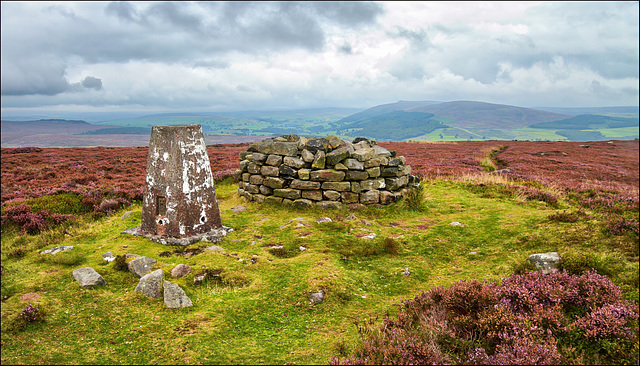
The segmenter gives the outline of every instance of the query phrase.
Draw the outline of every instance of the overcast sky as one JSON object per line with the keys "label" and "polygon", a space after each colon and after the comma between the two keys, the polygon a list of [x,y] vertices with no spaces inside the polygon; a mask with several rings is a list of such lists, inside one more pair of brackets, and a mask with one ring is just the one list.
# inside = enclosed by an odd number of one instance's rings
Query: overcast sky
{"label": "overcast sky", "polygon": [[521,106],[573,107],[639,105],[639,45],[638,2],[402,2],[207,2],[201,3],[139,2],[1,2],[1,106],[3,116],[24,110],[95,111],[231,111],[244,109],[338,107],[366,108],[400,100],[472,100]]}

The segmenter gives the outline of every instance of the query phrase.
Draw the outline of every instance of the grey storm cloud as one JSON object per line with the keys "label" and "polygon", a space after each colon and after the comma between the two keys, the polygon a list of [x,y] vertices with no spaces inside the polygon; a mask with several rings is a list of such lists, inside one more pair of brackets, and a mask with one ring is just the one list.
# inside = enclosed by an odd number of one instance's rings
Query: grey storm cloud
{"label": "grey storm cloud", "polygon": [[89,76],[88,76],[81,82],[82,86],[89,89],[93,89],[98,90],[102,89],[102,83],[101,79]]}
{"label": "grey storm cloud", "polygon": [[[152,34],[172,33],[171,39],[179,38],[189,46],[183,48],[191,51],[182,54],[186,57],[199,56],[199,53],[223,52],[229,50],[237,50],[250,53],[296,48],[311,50],[319,50],[325,45],[325,34],[322,24],[333,23],[345,27],[357,27],[375,22],[378,15],[382,14],[382,7],[377,3],[359,2],[224,2],[182,3],[165,2],[148,5],[135,4],[124,2],[114,2],[106,6],[105,13],[133,26],[141,32],[137,36],[150,42],[149,52],[153,52],[162,40],[168,49],[173,46],[160,37],[152,37]],[[136,53],[130,50],[125,40],[126,54],[135,57]],[[176,31],[183,33],[175,36]],[[156,52],[152,57],[159,57]]]}
{"label": "grey storm cloud", "polygon": [[[382,9],[379,4],[362,2],[346,3],[324,2],[214,2],[192,3],[172,2],[146,3],[112,2],[102,5],[102,10],[94,14],[94,18],[82,17],[59,5],[45,7],[38,13],[18,21],[3,16],[2,50],[3,62],[2,95],[42,94],[53,95],[70,90],[65,74],[65,65],[73,58],[89,63],[124,62],[135,60],[162,62],[187,62],[191,64],[208,63],[212,56],[224,54],[232,50],[252,54],[278,51],[297,48],[318,51],[324,47],[326,39],[322,24],[329,23],[350,27],[357,27],[375,22]],[[4,23],[11,27],[13,21],[20,32],[4,32]],[[94,81],[89,81],[91,88],[99,90]],[[10,75],[5,76],[5,69],[11,69]],[[223,60],[217,65],[226,65]]]}
{"label": "grey storm cloud", "polygon": [[51,105],[178,106],[232,106],[257,104],[286,107],[295,102],[300,106],[327,103],[350,106],[401,99],[484,98],[493,103],[519,98],[527,103],[556,103],[559,95],[568,95],[579,104],[601,103],[605,104],[638,103],[638,2],[467,2],[277,2],[267,1],[255,2],[122,2],[1,2],[2,108],[29,104]]}

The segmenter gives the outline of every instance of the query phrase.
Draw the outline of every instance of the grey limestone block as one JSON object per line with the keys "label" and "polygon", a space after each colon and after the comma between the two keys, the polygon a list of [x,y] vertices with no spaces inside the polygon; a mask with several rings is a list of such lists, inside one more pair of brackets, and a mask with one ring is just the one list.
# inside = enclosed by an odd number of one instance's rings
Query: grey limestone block
{"label": "grey limestone block", "polygon": [[320,170],[311,171],[310,175],[310,179],[314,181],[320,181],[324,182],[329,181],[334,182],[338,182],[343,180],[345,176],[345,172],[341,171],[337,171],[332,169],[324,169]]}
{"label": "grey limestone block", "polygon": [[287,156],[288,157],[284,157],[283,163],[287,166],[289,166],[295,169],[299,169],[302,168],[306,165],[305,161],[300,158]]}
{"label": "grey limestone block", "polygon": [[264,176],[271,176],[275,177],[279,176],[280,172],[280,169],[279,171],[278,167],[265,165],[260,168],[260,174]]}
{"label": "grey limestone block", "polygon": [[380,191],[378,190],[368,190],[370,191],[362,192],[360,195],[360,203],[365,204],[372,204],[379,203]]}
{"label": "grey limestone block", "polygon": [[359,181],[364,180],[369,178],[369,174],[365,171],[355,170],[350,170],[346,172],[346,174],[345,179],[350,181],[355,180]]}
{"label": "grey limestone block", "polygon": [[168,281],[164,281],[163,285],[164,293],[164,303],[167,308],[182,308],[189,307],[193,306],[191,299],[187,296],[183,289],[178,285]]}
{"label": "grey limestone block", "polygon": [[164,273],[162,269],[158,269],[141,277],[138,284],[134,290],[134,291],[142,293],[147,296],[153,298],[159,298],[161,294],[161,285],[164,278]]}
{"label": "grey limestone block", "polygon": [[267,157],[265,162],[267,165],[274,166],[278,166],[282,163],[283,157],[279,155],[276,155],[272,154]]}
{"label": "grey limestone block", "polygon": [[284,188],[280,189],[275,189],[274,192],[274,196],[276,197],[280,197],[290,199],[296,199],[301,197],[301,191],[296,189],[287,188]]}
{"label": "grey limestone block", "polygon": [[301,195],[303,199],[307,199],[315,201],[320,201],[323,199],[323,195],[321,190],[304,190]]}
{"label": "grey limestone block", "polygon": [[341,199],[341,195],[339,192],[330,190],[325,190],[327,191],[323,191],[323,197],[330,201],[338,201]]}
{"label": "grey limestone block", "polygon": [[282,203],[283,198],[281,197],[271,196],[267,196],[264,201],[266,203],[273,203],[278,204]]}
{"label": "grey limestone block", "polygon": [[320,182],[295,179],[290,182],[290,188],[296,189],[309,190],[315,190],[320,189],[321,185],[321,183]]}
{"label": "grey limestone block", "polygon": [[156,259],[151,258],[144,256],[138,257],[134,259],[127,263],[128,269],[132,273],[137,277],[141,277],[151,270],[157,261]]}
{"label": "grey limestone block", "polygon": [[538,271],[544,274],[548,274],[557,271],[557,265],[560,260],[560,257],[557,252],[551,252],[547,253],[543,253],[533,254],[528,257],[527,261],[535,266]]}
{"label": "grey limestone block", "polygon": [[343,182],[323,182],[321,188],[325,190],[333,190],[342,192],[351,190],[351,182],[341,181]]}
{"label": "grey limestone block", "polygon": [[79,283],[81,287],[85,288],[89,288],[89,287],[106,285],[106,282],[102,276],[91,267],[85,267],[74,270],[72,273],[73,278]]}

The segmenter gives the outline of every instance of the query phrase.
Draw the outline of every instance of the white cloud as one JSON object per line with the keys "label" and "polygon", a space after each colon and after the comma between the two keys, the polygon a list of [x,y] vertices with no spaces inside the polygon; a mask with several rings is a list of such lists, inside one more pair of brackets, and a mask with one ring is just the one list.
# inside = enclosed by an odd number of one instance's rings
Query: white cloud
{"label": "white cloud", "polygon": [[242,2],[168,3],[62,3],[2,2],[2,109],[31,108],[91,108],[217,110],[335,106],[367,107],[399,100],[474,100],[530,106],[597,106],[638,104],[638,3],[475,2],[394,2],[246,3]]}

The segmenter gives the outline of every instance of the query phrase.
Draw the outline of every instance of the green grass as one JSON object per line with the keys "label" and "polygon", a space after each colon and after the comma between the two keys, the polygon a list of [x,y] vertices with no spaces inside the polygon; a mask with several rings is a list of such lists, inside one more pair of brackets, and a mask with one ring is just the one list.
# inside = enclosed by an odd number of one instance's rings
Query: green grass
{"label": "green grass", "polygon": [[[325,364],[341,344],[354,344],[358,338],[355,320],[382,318],[386,312],[395,313],[395,305],[433,287],[467,279],[498,281],[522,266],[528,254],[556,251],[572,260],[566,265],[576,267],[606,265],[614,281],[624,287],[628,297],[637,299],[638,260],[616,248],[636,238],[606,235],[602,229],[604,220],[595,213],[571,223],[548,220],[550,214],[576,209],[562,199],[554,208],[541,201],[527,201],[487,186],[445,180],[423,181],[425,202],[417,206],[404,200],[383,208],[370,208],[354,212],[356,219],[348,220],[349,210],[326,211],[244,203],[237,196],[234,184],[220,184],[216,187],[223,224],[235,229],[221,243],[224,253],[205,252],[188,258],[178,255],[159,257],[160,253],[177,249],[119,233],[125,229],[139,225],[141,205],[128,208],[136,213],[122,222],[124,210],[95,221],[87,217],[66,226],[33,236],[19,236],[15,231],[2,234],[2,363],[23,364],[77,363],[82,364],[154,363],[267,364]],[[153,300],[133,291],[138,281],[131,273],[116,270],[101,258],[109,250],[115,255],[133,253],[156,258],[167,279],[180,285],[192,299],[194,307],[178,310],[166,309],[162,300]],[[91,266],[107,280],[107,286],[83,290],[70,276],[74,268]],[[16,318],[28,302],[45,311],[46,322],[21,325]],[[194,274],[203,269],[221,269],[222,280],[193,285]],[[186,278],[171,279],[169,270],[181,262],[194,268]],[[46,257],[38,252],[59,245],[73,245],[75,250]],[[321,289],[326,292],[325,302],[311,307],[307,295]],[[283,245],[288,255],[274,255],[267,245]],[[377,235],[371,241],[357,236],[369,231]],[[317,218],[328,215],[334,222],[317,224]],[[231,207],[242,205],[248,208],[245,212],[233,213]],[[17,248],[24,248],[24,256],[9,256]],[[207,246],[211,243],[197,243],[190,247]],[[402,274],[406,267],[412,274],[408,277]],[[465,226],[449,225],[456,220]],[[27,299],[37,293],[37,301]],[[580,257],[581,253],[590,253],[588,258]]]}
{"label": "green grass", "polygon": [[605,136],[609,138],[614,138],[634,136],[637,137],[640,133],[640,129],[637,125],[636,127],[617,128],[607,129],[600,129],[599,131]]}

